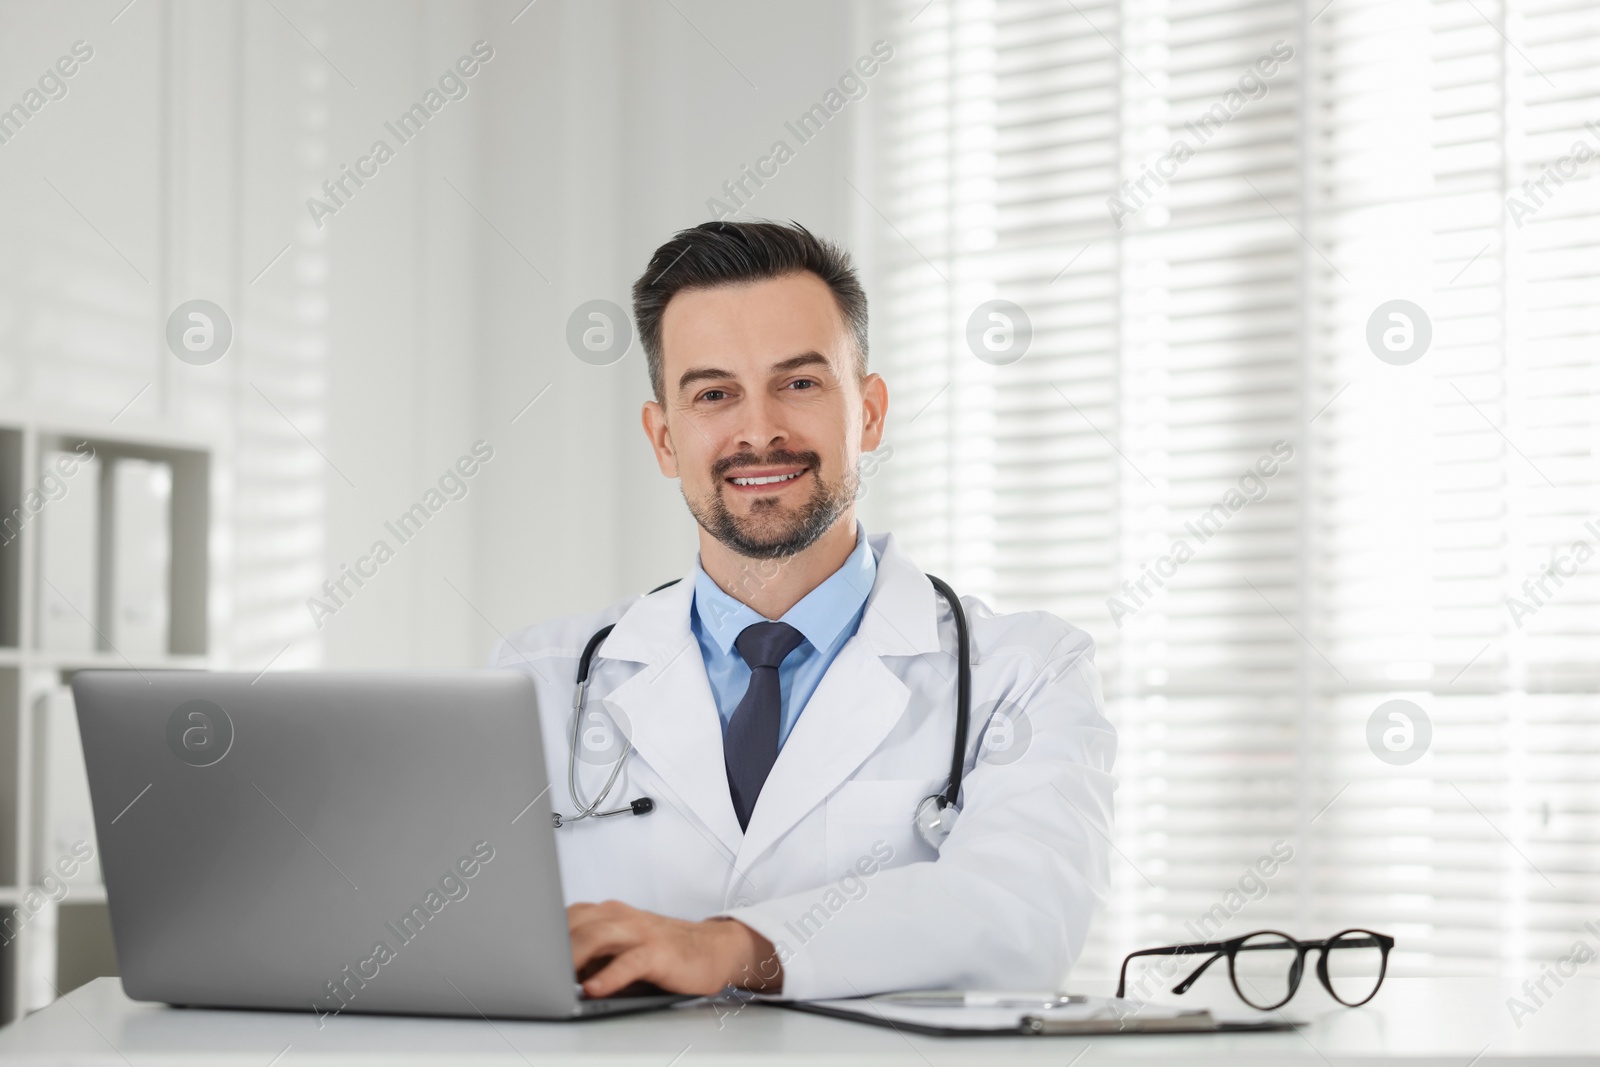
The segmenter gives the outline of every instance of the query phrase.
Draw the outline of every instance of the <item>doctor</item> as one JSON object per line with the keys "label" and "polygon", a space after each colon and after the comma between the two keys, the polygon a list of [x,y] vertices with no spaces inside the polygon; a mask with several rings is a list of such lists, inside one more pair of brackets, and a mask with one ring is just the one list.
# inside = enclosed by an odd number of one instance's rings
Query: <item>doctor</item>
{"label": "doctor", "polygon": [[[868,536],[854,517],[860,456],[882,442],[889,400],[884,379],[867,371],[867,301],[846,253],[795,224],[712,222],[681,232],[657,250],[634,288],[634,308],[656,398],[643,406],[643,427],[663,476],[676,479],[699,529],[699,555],[680,583],[594,612],[522,629],[496,650],[494,665],[527,669],[538,684],[553,807],[567,816],[557,835],[575,966],[588,996],[607,996],[640,979],[680,993],[713,994],[730,985],[803,999],[914,988],[1058,989],[1083,945],[1092,913],[1107,891],[1115,733],[1103,715],[1091,640],[1085,632],[1041,611],[998,615],[976,598],[963,598],[971,636],[972,712],[958,802],[941,820],[954,827],[935,848],[913,825],[920,802],[947,787],[957,720],[956,637],[952,610],[890,535]],[[616,624],[595,651],[580,742],[572,746],[573,687],[584,646],[604,626]],[[617,772],[604,817],[574,819]],[[628,810],[636,797],[654,801],[647,815]]]}

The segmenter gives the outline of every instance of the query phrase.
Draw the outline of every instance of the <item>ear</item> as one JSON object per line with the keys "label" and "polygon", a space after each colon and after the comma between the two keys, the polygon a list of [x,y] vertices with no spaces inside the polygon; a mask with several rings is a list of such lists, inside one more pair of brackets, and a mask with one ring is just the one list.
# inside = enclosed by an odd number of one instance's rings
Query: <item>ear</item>
{"label": "ear", "polygon": [[668,424],[666,412],[661,404],[652,400],[644,404],[641,413],[642,426],[656,457],[660,471],[666,478],[679,478],[679,470]]}
{"label": "ear", "polygon": [[869,452],[878,448],[885,434],[888,399],[886,383],[880,375],[873,373],[866,376],[862,384],[862,432],[860,446],[862,452]]}

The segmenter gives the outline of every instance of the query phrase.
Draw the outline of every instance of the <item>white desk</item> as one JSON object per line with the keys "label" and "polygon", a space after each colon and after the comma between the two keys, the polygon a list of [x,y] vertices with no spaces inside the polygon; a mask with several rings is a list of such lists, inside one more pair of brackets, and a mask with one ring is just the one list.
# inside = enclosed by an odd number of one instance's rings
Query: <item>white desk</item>
{"label": "white desk", "polygon": [[559,1024],[346,1015],[328,1020],[320,1032],[312,1014],[169,1009],[127,1000],[117,979],[102,978],[0,1032],[0,1064],[216,1064],[287,1067],[316,1064],[623,1065],[693,1067],[697,1064],[900,1064],[917,1067],[1006,1062],[1024,1064],[1180,1063],[1190,1067],[1218,1064],[1419,1064],[1488,1067],[1537,1059],[1543,1065],[1600,1064],[1600,981],[1574,978],[1518,1029],[1508,1014],[1506,1000],[1521,984],[1497,979],[1390,979],[1372,1005],[1359,1009],[1332,1008],[1320,989],[1303,988],[1291,1007],[1311,1024],[1297,1033],[1125,1036],[1085,1038],[940,1039],[899,1034],[891,1030],[752,1005],[720,1021],[715,1009],[705,1006],[609,1020]]}

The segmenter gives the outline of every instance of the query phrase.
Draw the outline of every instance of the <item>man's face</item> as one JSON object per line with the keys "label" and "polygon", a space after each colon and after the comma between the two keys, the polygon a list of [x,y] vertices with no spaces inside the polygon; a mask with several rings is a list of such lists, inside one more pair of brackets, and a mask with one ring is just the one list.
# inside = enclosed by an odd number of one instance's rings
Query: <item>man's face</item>
{"label": "man's face", "polygon": [[679,478],[688,507],[704,530],[742,556],[761,559],[788,556],[808,547],[842,517],[853,514],[859,455],[881,442],[887,399],[883,381],[875,374],[859,379],[853,338],[826,283],[809,271],[752,283],[681,292],[670,300],[662,320],[663,405],[647,403],[642,417],[663,474]]}

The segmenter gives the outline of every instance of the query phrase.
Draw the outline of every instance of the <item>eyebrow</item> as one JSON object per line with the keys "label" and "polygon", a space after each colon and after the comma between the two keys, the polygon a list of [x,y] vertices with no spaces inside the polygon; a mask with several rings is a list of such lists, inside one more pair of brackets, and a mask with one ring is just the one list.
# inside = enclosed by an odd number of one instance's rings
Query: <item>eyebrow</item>
{"label": "eyebrow", "polygon": [[[826,357],[814,351],[809,351],[781,361],[771,367],[769,373],[780,374],[806,367],[820,365],[826,367],[831,366]],[[681,391],[698,382],[712,380],[723,380],[737,377],[733,372],[719,368],[706,367],[689,369],[679,378],[679,390]]]}

